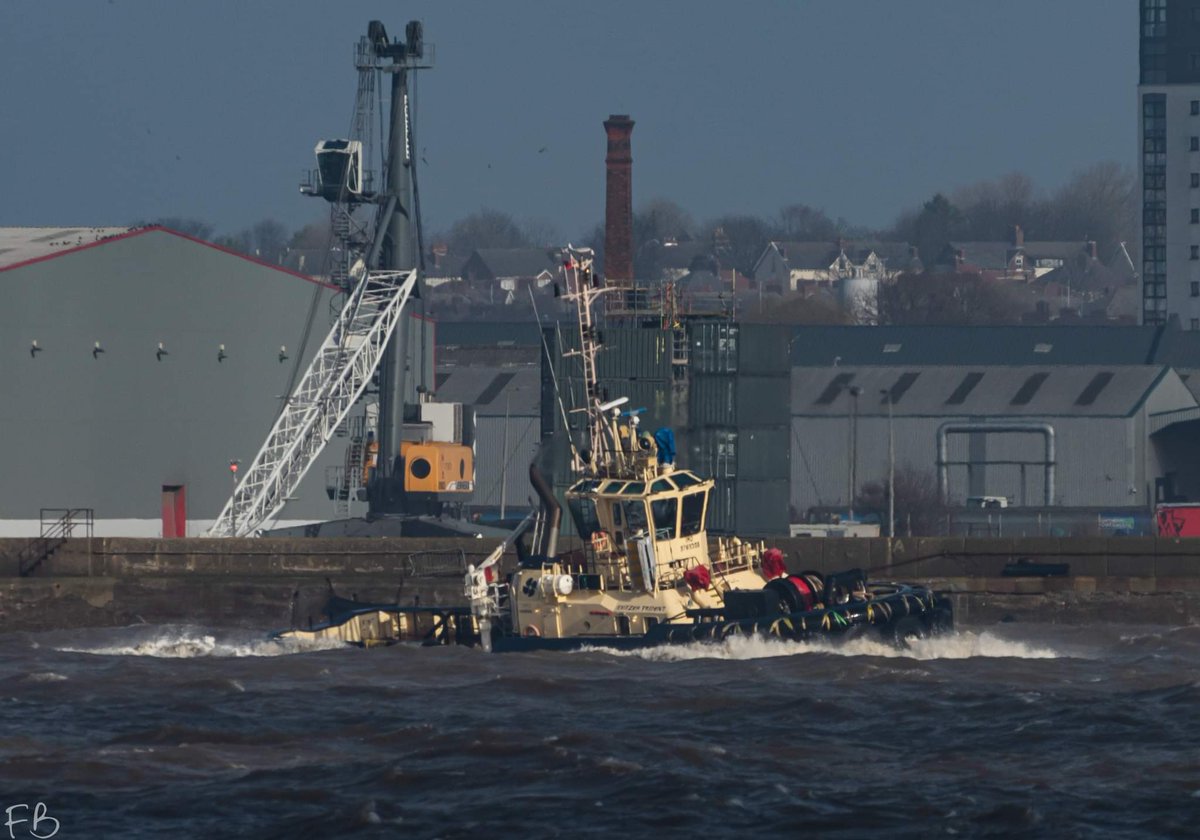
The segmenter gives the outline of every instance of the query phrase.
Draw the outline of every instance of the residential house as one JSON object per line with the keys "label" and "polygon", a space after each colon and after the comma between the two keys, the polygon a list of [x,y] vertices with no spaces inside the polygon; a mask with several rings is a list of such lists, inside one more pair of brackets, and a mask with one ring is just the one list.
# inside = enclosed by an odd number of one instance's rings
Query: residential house
{"label": "residential house", "polygon": [[463,265],[461,275],[468,287],[485,290],[489,302],[513,303],[518,295],[527,296],[527,288],[542,290],[551,286],[559,273],[558,253],[550,249],[526,248],[522,249],[479,249],[473,252]]}
{"label": "residential house", "polygon": [[770,242],[754,268],[754,281],[760,289],[767,292],[795,292],[808,296],[822,290],[834,293],[844,308],[860,323],[874,323],[877,313],[878,283],[888,281],[901,272],[921,271],[921,263],[915,247],[903,242],[853,241],[840,239],[833,242]]}
{"label": "residential house", "polygon": [[1014,226],[1010,241],[974,241],[949,243],[936,262],[936,270],[978,274],[985,279],[1029,282],[1039,279],[1055,271],[1071,265],[1077,271],[1089,264],[1098,263],[1095,241],[1026,241],[1021,226]]}

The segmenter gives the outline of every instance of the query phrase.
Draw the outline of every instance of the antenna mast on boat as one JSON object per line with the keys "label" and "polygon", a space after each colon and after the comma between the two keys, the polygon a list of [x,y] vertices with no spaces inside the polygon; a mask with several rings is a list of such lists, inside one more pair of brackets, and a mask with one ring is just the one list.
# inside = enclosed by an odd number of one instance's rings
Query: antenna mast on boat
{"label": "antenna mast on boat", "polygon": [[580,357],[585,399],[585,406],[571,409],[571,413],[582,413],[586,415],[588,443],[585,447],[572,447],[572,469],[578,474],[605,475],[623,467],[624,454],[617,438],[615,421],[608,415],[628,400],[624,397],[607,403],[598,383],[596,358],[602,344],[594,313],[594,300],[614,289],[600,283],[594,271],[594,254],[593,249],[568,247],[563,252],[563,270],[566,287],[563,297],[575,304],[580,349],[563,352],[564,358]]}

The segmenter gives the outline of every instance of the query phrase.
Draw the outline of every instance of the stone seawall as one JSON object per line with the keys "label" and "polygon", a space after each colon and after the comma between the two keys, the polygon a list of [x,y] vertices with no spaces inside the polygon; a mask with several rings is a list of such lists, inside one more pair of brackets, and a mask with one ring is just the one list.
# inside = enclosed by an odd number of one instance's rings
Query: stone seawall
{"label": "stone seawall", "polygon": [[[26,577],[17,576],[18,558],[27,540],[0,540],[0,631],[178,622],[269,630],[319,618],[321,604],[331,583],[340,594],[365,600],[433,604],[461,601],[461,564],[481,561],[497,545],[497,540],[384,539],[151,539],[97,538],[69,540]],[[767,541],[784,551],[790,570],[837,571],[856,567],[868,570],[872,578],[923,581],[953,594],[959,622],[970,626],[1006,620],[1070,622],[1111,621],[1126,623],[1187,624],[1200,622],[1200,539],[1110,538],[1019,538],[1005,539],[919,538],[893,540],[785,538]],[[1024,559],[1031,563],[1067,563],[1067,576],[1006,576],[1005,566]]]}
{"label": "stone seawall", "polygon": [[28,540],[0,540],[0,630],[40,630],[58,627],[118,626],[136,623],[187,623],[268,630],[319,620],[324,599],[332,584],[340,595],[371,601],[440,604],[461,602],[463,564],[480,562],[494,549],[499,540],[349,539],[162,539],[96,538],[69,540],[26,577],[18,577],[19,557]]}

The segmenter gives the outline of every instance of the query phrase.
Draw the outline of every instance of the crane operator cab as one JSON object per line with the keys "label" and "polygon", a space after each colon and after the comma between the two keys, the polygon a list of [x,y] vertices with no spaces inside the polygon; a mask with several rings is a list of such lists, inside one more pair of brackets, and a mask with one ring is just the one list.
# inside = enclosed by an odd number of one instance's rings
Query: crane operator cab
{"label": "crane operator cab", "polygon": [[352,201],[362,196],[364,190],[362,144],[359,140],[332,139],[319,141],[315,148],[317,165],[314,184],[312,179],[301,188],[305,194],[319,196],[331,202]]}

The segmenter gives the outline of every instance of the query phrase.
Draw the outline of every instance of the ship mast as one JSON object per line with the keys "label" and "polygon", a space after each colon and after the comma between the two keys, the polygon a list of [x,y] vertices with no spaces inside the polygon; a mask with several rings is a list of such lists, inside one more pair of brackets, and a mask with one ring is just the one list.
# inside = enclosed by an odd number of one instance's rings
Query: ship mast
{"label": "ship mast", "polygon": [[606,402],[598,382],[596,359],[602,343],[595,319],[594,306],[596,299],[615,289],[606,285],[601,286],[594,272],[594,253],[591,249],[569,247],[563,251],[563,271],[566,287],[562,297],[575,304],[580,349],[563,352],[564,358],[578,357],[581,361],[585,405],[570,412],[585,414],[588,444],[584,447],[572,447],[572,467],[575,474],[597,476],[618,475],[628,467],[626,453],[620,442],[619,407],[629,401],[624,397]]}

